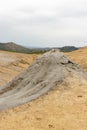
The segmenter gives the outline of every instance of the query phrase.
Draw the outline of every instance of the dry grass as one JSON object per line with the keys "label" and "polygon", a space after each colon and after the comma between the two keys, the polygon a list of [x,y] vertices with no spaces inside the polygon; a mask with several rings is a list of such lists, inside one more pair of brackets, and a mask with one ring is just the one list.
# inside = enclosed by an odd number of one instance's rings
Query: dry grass
{"label": "dry grass", "polygon": [[69,53],[67,53],[65,54],[71,58],[69,59],[71,59],[77,63],[84,69],[87,71],[87,47],[84,47],[80,49]]}
{"label": "dry grass", "polygon": [[[46,95],[39,98],[39,99],[22,106],[1,113],[0,124],[0,130],[41,130],[87,130],[87,84],[84,80],[82,81],[76,77],[70,78],[70,77],[66,79],[64,83],[55,90],[51,91]],[[75,84],[72,83],[75,82]],[[67,85],[68,83],[68,87]]]}
{"label": "dry grass", "polygon": [[0,86],[5,84],[6,83],[11,80],[24,69],[29,66],[32,62],[38,55],[36,54],[28,54],[16,53],[4,51],[0,51]]}
{"label": "dry grass", "polygon": [[[54,90],[49,92],[47,95],[43,96],[36,100],[29,103],[16,108],[1,112],[0,115],[0,130],[87,130],[87,82],[79,77],[75,75],[72,77],[67,77],[69,78],[65,79],[65,82],[59,86]],[[68,56],[76,62],[80,64],[83,68],[87,70],[87,48],[83,48],[83,49],[76,51],[75,52],[67,53]]]}

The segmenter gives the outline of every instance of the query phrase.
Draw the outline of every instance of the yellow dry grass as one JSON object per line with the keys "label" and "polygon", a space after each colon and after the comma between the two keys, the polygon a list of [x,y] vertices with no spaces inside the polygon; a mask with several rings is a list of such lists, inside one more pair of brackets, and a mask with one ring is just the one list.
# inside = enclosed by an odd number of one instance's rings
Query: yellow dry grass
{"label": "yellow dry grass", "polygon": [[[73,78],[68,77],[70,78],[65,79],[65,82],[60,86],[59,86],[54,90],[49,92],[47,95],[43,96],[36,100],[22,106],[6,111],[1,113],[0,118],[0,130],[87,130],[87,84],[84,80],[82,81],[78,78],[74,76]],[[75,82],[75,84],[72,83]]]}
{"label": "yellow dry grass", "polygon": [[[51,91],[47,94],[39,98],[38,99],[26,104],[13,109],[7,110],[2,112],[1,110],[0,115],[0,130],[87,130],[87,82],[79,77],[75,75],[72,76],[74,77],[68,77],[61,85],[56,87],[53,91]],[[65,54],[68,55],[71,59],[80,64],[83,68],[87,70],[87,48],[83,48],[74,52],[69,53]]]}
{"label": "yellow dry grass", "polygon": [[81,66],[81,67],[87,71],[87,47],[84,47],[80,49],[69,53],[67,53],[65,54],[71,58],[69,59],[71,59]]}
{"label": "yellow dry grass", "polygon": [[11,80],[17,75],[24,69],[27,68],[38,55],[36,54],[30,54],[16,53],[4,51],[0,51],[0,86],[6,84],[7,82]]}

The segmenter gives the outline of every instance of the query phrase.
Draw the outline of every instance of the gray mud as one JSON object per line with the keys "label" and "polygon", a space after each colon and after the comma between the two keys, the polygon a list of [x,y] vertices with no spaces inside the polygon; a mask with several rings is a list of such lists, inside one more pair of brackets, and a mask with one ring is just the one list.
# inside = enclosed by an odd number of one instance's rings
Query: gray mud
{"label": "gray mud", "polygon": [[73,62],[68,58],[64,55],[64,53],[58,51],[60,50],[52,50],[44,54],[38,58],[24,71],[14,79],[10,82],[4,86],[0,87],[0,107],[1,111],[3,109],[11,108],[30,101],[37,98],[42,95],[46,93],[51,89],[57,85],[59,84],[57,83],[63,82],[66,77],[70,75],[68,74],[73,74],[75,73],[82,76],[83,78],[87,78],[87,74],[75,63]]}

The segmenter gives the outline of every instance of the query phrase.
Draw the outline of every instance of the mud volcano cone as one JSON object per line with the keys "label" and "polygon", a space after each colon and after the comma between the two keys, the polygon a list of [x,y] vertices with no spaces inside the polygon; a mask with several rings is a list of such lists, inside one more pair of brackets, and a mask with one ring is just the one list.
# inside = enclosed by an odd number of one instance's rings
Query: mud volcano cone
{"label": "mud volcano cone", "polygon": [[60,50],[52,50],[44,54],[38,58],[24,71],[13,80],[3,87],[0,88],[0,109],[5,109],[17,106],[21,104],[25,103],[37,98],[42,95],[46,93],[57,85],[64,81],[65,78],[71,74],[75,73],[80,75],[83,77],[87,77],[87,75],[77,64],[73,62],[68,58],[64,55],[64,53],[58,51]]}

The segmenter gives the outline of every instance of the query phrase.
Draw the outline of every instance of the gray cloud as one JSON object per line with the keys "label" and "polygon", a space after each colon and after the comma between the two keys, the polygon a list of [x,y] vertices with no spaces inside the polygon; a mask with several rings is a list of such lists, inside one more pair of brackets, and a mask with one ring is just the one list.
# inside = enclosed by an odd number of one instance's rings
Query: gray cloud
{"label": "gray cloud", "polygon": [[87,1],[85,0],[60,0],[62,1],[56,0],[51,0],[53,1],[47,0],[42,1],[40,0],[34,0],[30,1],[22,0],[16,0],[13,2],[10,0],[6,0],[8,1],[3,0],[0,5],[0,30],[1,28],[0,35],[0,40],[1,42],[14,41],[18,43],[22,43],[23,45],[32,46],[58,46],[71,45],[82,46],[87,45],[86,39],[87,31]]}

